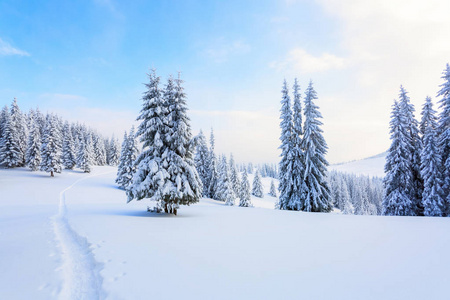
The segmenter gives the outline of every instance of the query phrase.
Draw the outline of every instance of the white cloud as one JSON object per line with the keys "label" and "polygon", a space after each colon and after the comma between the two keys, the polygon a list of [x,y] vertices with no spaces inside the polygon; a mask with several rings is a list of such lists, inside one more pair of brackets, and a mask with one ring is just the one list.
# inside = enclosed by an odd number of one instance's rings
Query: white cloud
{"label": "white cloud", "polygon": [[0,55],[6,55],[4,56],[10,55],[29,56],[31,55],[28,52],[15,48],[8,43],[4,41],[0,38]]}
{"label": "white cloud", "polygon": [[328,53],[324,53],[319,56],[315,56],[309,53],[304,49],[300,48],[296,48],[288,52],[287,56],[284,60],[276,62],[272,62],[270,66],[276,69],[280,72],[286,72],[291,73],[304,74],[327,71],[334,69],[343,69],[346,65],[346,59]]}

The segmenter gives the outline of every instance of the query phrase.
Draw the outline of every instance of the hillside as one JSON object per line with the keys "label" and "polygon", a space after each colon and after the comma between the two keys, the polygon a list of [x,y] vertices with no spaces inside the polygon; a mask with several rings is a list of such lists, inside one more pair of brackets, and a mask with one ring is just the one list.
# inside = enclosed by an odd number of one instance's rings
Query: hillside
{"label": "hillside", "polygon": [[338,164],[330,165],[328,170],[334,170],[346,173],[352,173],[358,175],[363,175],[380,177],[384,177],[384,169],[386,154],[386,152],[374,156],[359,160],[352,161]]}

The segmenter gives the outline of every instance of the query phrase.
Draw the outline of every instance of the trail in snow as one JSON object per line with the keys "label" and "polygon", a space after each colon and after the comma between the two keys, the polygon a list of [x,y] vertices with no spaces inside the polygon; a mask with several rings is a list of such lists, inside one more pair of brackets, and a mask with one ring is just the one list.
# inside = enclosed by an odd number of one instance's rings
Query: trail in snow
{"label": "trail in snow", "polygon": [[92,177],[107,174],[112,172],[103,173],[90,175],[77,180],[71,185],[62,191],[59,196],[59,212],[53,218],[54,231],[62,253],[62,262],[63,284],[59,296],[60,299],[65,299],[69,300],[76,299],[101,299],[105,298],[105,294],[102,289],[102,278],[100,274],[102,266],[96,261],[92,252],[91,253],[90,245],[86,238],[79,235],[71,228],[67,218],[67,208],[65,202],[65,198],[66,192],[82,181]]}

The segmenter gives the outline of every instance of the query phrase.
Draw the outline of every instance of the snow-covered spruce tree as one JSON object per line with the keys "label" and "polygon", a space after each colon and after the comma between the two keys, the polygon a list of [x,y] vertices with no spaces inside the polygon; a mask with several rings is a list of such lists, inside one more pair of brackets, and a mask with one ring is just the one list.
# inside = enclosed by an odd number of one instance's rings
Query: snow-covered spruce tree
{"label": "snow-covered spruce tree", "polygon": [[8,107],[5,105],[0,113],[0,141],[1,141],[5,129],[4,129],[6,122],[6,115],[9,114]]}
{"label": "snow-covered spruce tree", "polygon": [[247,174],[246,170],[244,170],[242,176],[241,182],[241,186],[239,190],[240,194],[239,195],[240,200],[239,205],[241,207],[252,207],[250,191],[250,185]]}
{"label": "snow-covered spruce tree", "polygon": [[444,79],[444,83],[440,85],[441,89],[437,92],[437,97],[442,97],[439,101],[439,105],[441,112],[439,116],[438,131],[438,148],[440,149],[442,178],[443,199],[445,200],[446,208],[445,216],[450,216],[450,66],[447,62],[446,68],[443,72],[443,76],[440,78]]}
{"label": "snow-covered spruce tree", "polygon": [[233,154],[231,154],[230,157],[229,165],[230,171],[230,179],[232,188],[236,197],[239,197],[240,193],[240,180],[238,172],[234,159]]}
{"label": "snow-covered spruce tree", "polygon": [[8,110],[5,111],[7,112],[3,114],[3,135],[0,141],[0,165],[8,168],[12,168],[18,165],[18,163],[20,160],[20,151],[19,146],[17,142],[15,131],[15,127],[12,122],[11,116]]}
{"label": "snow-covered spruce tree", "polygon": [[106,151],[104,143],[102,137],[97,133],[95,133],[92,138],[93,140],[94,157],[94,161],[95,165],[102,166],[106,165]]}
{"label": "snow-covered spruce tree", "polygon": [[127,188],[128,201],[135,199],[139,200],[146,198],[157,201],[160,208],[164,209],[164,212],[177,214],[178,205],[187,205],[198,202],[202,193],[201,182],[193,162],[193,146],[189,121],[187,114],[186,97],[179,77],[173,84],[173,79],[169,78],[163,97],[159,85],[160,78],[156,76],[156,72],[154,71],[149,75],[150,81],[146,86],[148,89],[143,98],[143,107],[137,120],[142,120],[137,132],[144,147],[136,162],[137,169],[133,177],[133,183]]}
{"label": "snow-covered spruce tree", "polygon": [[27,145],[27,126],[25,122],[25,118],[19,107],[17,103],[17,99],[15,97],[11,106],[11,124],[14,128],[13,133],[14,131],[13,139],[15,139],[14,144],[18,145],[19,155],[19,159],[14,166],[25,166],[25,156]]}
{"label": "snow-covered spruce tree", "polygon": [[124,132],[123,141],[121,146],[121,150],[117,172],[117,176],[115,181],[119,186],[120,188],[125,189],[125,185],[123,183],[124,179],[124,175],[126,171],[125,167],[127,159],[128,141],[128,136],[126,131]]}
{"label": "snow-covered spruce tree", "polygon": [[230,172],[228,164],[225,155],[220,160],[218,176],[217,185],[217,189],[216,193],[219,199],[218,200],[222,201],[231,206],[235,204],[235,198],[236,196],[231,185]]}
{"label": "snow-covered spruce tree", "polygon": [[208,196],[213,199],[218,200],[219,200],[219,198],[217,192],[218,171],[217,166],[217,160],[215,152],[215,142],[213,130],[211,127],[210,143],[209,162],[209,177]]}
{"label": "snow-covered spruce tree", "polygon": [[122,183],[125,189],[131,184],[133,177],[133,176],[136,171],[136,167],[135,162],[138,156],[139,152],[136,139],[134,126],[132,126],[129,133],[128,137],[126,155],[126,161],[124,167],[125,172],[123,176]]}
{"label": "snow-covered spruce tree", "polygon": [[271,182],[269,195],[273,197],[277,197],[276,187],[275,186],[274,180],[272,178]]}
{"label": "snow-covered spruce tree", "polygon": [[302,147],[302,137],[303,133],[302,126],[302,115],[301,102],[300,87],[296,78],[293,88],[294,103],[293,106],[293,118],[292,141],[292,154],[293,158],[292,163],[292,194],[288,204],[288,210],[300,210],[303,208],[308,190],[306,183],[303,179],[305,171],[305,159]]}
{"label": "snow-covered spruce tree", "polygon": [[278,188],[280,193],[278,202],[275,207],[284,210],[289,209],[289,204],[293,191],[293,180],[292,176],[293,168],[293,159],[294,155],[292,145],[293,123],[292,109],[291,108],[290,99],[286,80],[284,80],[282,91],[282,97],[281,104],[282,104],[280,117],[281,137],[280,135],[281,144],[280,148],[282,152],[281,155],[281,160],[279,164],[279,184]]}
{"label": "snow-covered spruce tree", "polygon": [[399,102],[400,111],[403,119],[403,125],[405,128],[407,136],[406,142],[408,151],[407,157],[409,158],[409,163],[412,174],[412,184],[409,188],[410,198],[414,206],[414,215],[423,215],[423,207],[421,201],[423,189],[423,180],[420,174],[420,158],[422,146],[419,134],[418,122],[415,118],[414,113],[415,109],[409,98],[406,91],[403,86],[400,87]]}
{"label": "snow-covered spruce tree", "polygon": [[82,137],[79,144],[77,156],[77,167],[81,169],[82,171],[86,173],[90,173],[92,165],[91,156],[89,152],[89,143],[88,138],[84,137]]}
{"label": "snow-covered spruce tree", "polygon": [[339,196],[340,196],[338,200],[339,206],[343,214],[352,214],[354,213],[354,209],[352,203],[351,203],[347,185],[345,181],[341,175],[339,178],[338,176],[339,188]]}
{"label": "snow-covered spruce tree", "polygon": [[252,195],[256,196],[254,197],[263,198],[264,196],[263,187],[261,182],[261,178],[259,174],[259,170],[256,170],[254,177],[254,179],[252,185]]}
{"label": "snow-covered spruce tree", "polygon": [[29,133],[28,140],[26,155],[26,166],[30,168],[33,171],[38,171],[41,161],[41,139],[39,126],[37,122],[33,119],[31,122],[31,129]]}
{"label": "snow-covered spruce tree", "polygon": [[203,196],[208,197],[209,177],[209,151],[207,146],[206,139],[202,131],[200,131],[194,160],[196,168],[202,183],[203,189]]}
{"label": "snow-covered spruce tree", "polygon": [[319,107],[314,104],[313,100],[318,99],[317,94],[313,87],[311,80],[305,93],[305,115],[304,134],[302,142],[302,147],[304,150],[305,164],[304,162],[305,171],[303,176],[303,180],[305,184],[305,198],[301,210],[312,212],[327,212],[331,211],[331,206],[329,198],[329,188],[326,180],[328,163],[325,157],[328,148],[325,139],[323,138],[321,126],[322,122],[319,120],[322,116],[318,109]]}
{"label": "snow-covered spruce tree", "polygon": [[442,197],[443,192],[440,168],[441,163],[440,158],[440,154],[437,145],[437,123],[436,112],[433,110],[431,97],[427,97],[422,112],[423,136],[423,147],[421,155],[421,175],[424,180],[424,188],[422,196],[422,201],[425,216],[443,216],[445,209],[445,203]]}
{"label": "snow-covered spruce tree", "polygon": [[65,169],[72,169],[75,167],[76,163],[76,157],[75,150],[74,139],[72,135],[72,131],[70,130],[70,126],[68,122],[65,122],[63,129],[63,134],[62,155],[62,162]]}
{"label": "snow-covered spruce tree", "polygon": [[108,164],[112,166],[117,166],[119,162],[120,152],[118,141],[113,135],[111,138],[108,150],[109,150],[108,155]]}
{"label": "snow-covered spruce tree", "polygon": [[45,126],[44,130],[44,134],[42,138],[41,153],[41,159],[40,169],[41,171],[50,172],[51,177],[53,177],[55,173],[61,173],[62,167],[61,152],[61,140],[60,131],[58,128],[57,120],[56,116],[52,115],[48,115]]}
{"label": "snow-covered spruce tree", "polygon": [[395,215],[406,216],[415,215],[415,207],[414,203],[411,199],[411,195],[410,190],[413,183],[413,176],[410,163],[410,150],[408,141],[409,135],[405,126],[403,116],[400,110],[399,103],[395,100],[393,107],[390,124],[391,144],[386,157],[384,184],[385,190],[385,194],[383,200],[383,215]]}

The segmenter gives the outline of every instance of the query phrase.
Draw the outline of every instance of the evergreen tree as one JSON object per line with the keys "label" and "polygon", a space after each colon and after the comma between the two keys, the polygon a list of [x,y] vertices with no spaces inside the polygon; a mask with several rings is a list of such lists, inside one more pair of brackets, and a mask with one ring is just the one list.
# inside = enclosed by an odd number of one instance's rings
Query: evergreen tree
{"label": "evergreen tree", "polygon": [[3,126],[3,135],[0,141],[0,165],[1,165],[7,168],[12,168],[18,165],[20,160],[20,151],[19,146],[17,142],[15,130],[15,126],[13,124],[10,113],[7,110],[6,113],[2,113],[4,121]]}
{"label": "evergreen tree", "polygon": [[76,160],[75,149],[74,140],[72,135],[72,131],[70,130],[70,126],[68,122],[67,121],[64,125],[63,132],[62,155],[62,162],[65,169],[72,169],[74,168],[76,164]]}
{"label": "evergreen tree", "polygon": [[108,149],[108,164],[112,166],[117,166],[119,162],[120,152],[118,144],[118,140],[113,135],[110,141],[110,143]]}
{"label": "evergreen tree", "polygon": [[128,150],[128,136],[126,132],[127,131],[125,131],[122,144],[121,147],[121,153],[119,159],[119,163],[117,172],[117,176],[115,181],[120,187],[124,189],[125,188],[124,181],[124,176],[126,173],[126,169],[125,167],[127,162]]}
{"label": "evergreen tree", "polygon": [[0,114],[0,142],[1,142],[5,130],[6,118],[7,118],[6,115],[9,114],[8,107],[5,105],[2,110]]}
{"label": "evergreen tree", "polygon": [[238,172],[234,159],[233,154],[231,154],[230,157],[230,165],[229,163],[230,171],[230,178],[231,184],[233,191],[237,198],[240,194],[240,181]]}
{"label": "evergreen tree", "polygon": [[409,160],[408,163],[412,173],[412,182],[411,180],[412,185],[408,187],[411,201],[413,201],[414,209],[414,215],[423,215],[423,208],[421,200],[423,189],[423,180],[420,174],[420,155],[422,147],[419,132],[418,123],[414,116],[414,107],[411,103],[406,91],[402,85],[400,88],[399,101],[399,105],[404,127],[406,131],[406,137],[405,141],[407,146],[408,153],[406,155]]}
{"label": "evergreen tree", "polygon": [[441,186],[442,184],[440,168],[441,162],[439,152],[437,145],[437,120],[432,105],[431,98],[427,96],[422,113],[422,122],[424,135],[423,136],[423,147],[421,155],[421,175],[424,180],[424,188],[422,196],[422,201],[425,216],[442,216],[445,211],[445,203],[442,197],[443,191]]}
{"label": "evergreen tree", "polygon": [[347,185],[345,181],[341,176],[338,180],[340,181],[339,188],[339,194],[340,196],[338,200],[338,205],[341,210],[343,214],[352,214],[354,213],[354,209],[352,203],[351,203]]}
{"label": "evergreen tree", "polygon": [[278,188],[280,193],[279,196],[279,201],[276,205],[276,207],[282,210],[289,209],[289,204],[293,191],[293,180],[292,176],[293,170],[293,158],[295,154],[293,150],[292,143],[293,128],[292,113],[289,94],[286,79],[283,84],[282,93],[282,98],[281,103],[282,105],[280,118],[281,136],[280,135],[281,144],[280,148],[282,152],[281,155],[281,160],[279,166],[279,184]]}
{"label": "evergreen tree", "polygon": [[15,97],[11,106],[11,126],[14,126],[13,133],[14,145],[17,145],[19,154],[18,160],[14,166],[25,166],[25,155],[27,147],[27,126],[25,122],[25,118],[20,109],[17,103],[17,99]]}
{"label": "evergreen tree", "polygon": [[301,210],[305,202],[308,190],[306,183],[303,179],[305,171],[305,165],[304,167],[305,159],[302,147],[302,137],[303,133],[302,126],[302,116],[301,101],[300,88],[296,78],[293,88],[294,101],[293,110],[293,119],[292,142],[292,153],[293,157],[292,166],[292,194],[288,204],[288,209],[293,210]]}
{"label": "evergreen tree", "polygon": [[39,125],[32,119],[31,125],[31,129],[29,133],[27,148],[26,155],[26,165],[33,171],[38,171],[41,161],[41,155],[40,151],[41,145],[41,138],[40,134]]}
{"label": "evergreen tree", "polygon": [[132,182],[133,176],[136,171],[136,167],[135,162],[138,156],[139,152],[136,139],[134,126],[133,125],[128,136],[127,148],[126,153],[126,163],[124,167],[125,169],[125,174],[123,177],[122,183],[126,189]]}
{"label": "evergreen tree", "polygon": [[209,162],[209,151],[207,146],[205,137],[202,131],[200,131],[198,140],[198,144],[196,148],[196,152],[194,160],[197,171],[202,182],[203,190],[203,196],[207,197],[209,196],[208,191],[210,177]]}
{"label": "evergreen tree", "polygon": [[88,137],[86,138],[82,137],[80,141],[77,156],[77,167],[81,169],[82,171],[86,173],[90,173],[91,171],[92,163],[91,156],[89,152],[89,144]]}
{"label": "evergreen tree", "polygon": [[441,164],[440,168],[442,172],[442,186],[443,192],[442,196],[446,203],[446,211],[445,215],[450,216],[450,66],[448,63],[441,78],[444,79],[444,83],[440,85],[441,88],[437,94],[437,97],[442,97],[439,101],[439,105],[441,112],[439,116],[438,133],[438,147],[440,150]]}
{"label": "evergreen tree", "polygon": [[220,201],[224,201],[226,204],[231,206],[235,204],[235,199],[236,195],[235,195],[231,184],[230,173],[229,167],[225,156],[223,156],[219,165],[219,174],[217,185],[217,189],[216,193]]}
{"label": "evergreen tree", "polygon": [[383,215],[400,215],[407,216],[415,214],[415,206],[411,198],[410,188],[412,187],[413,177],[409,158],[410,150],[408,141],[409,135],[406,128],[403,123],[404,121],[398,101],[394,101],[390,124],[391,144],[386,157],[384,185],[385,189],[385,195],[383,199]]}
{"label": "evergreen tree", "polygon": [[274,181],[272,178],[271,182],[269,195],[273,197],[277,197],[276,188],[274,182]]}
{"label": "evergreen tree", "polygon": [[240,191],[239,197],[240,199],[239,206],[242,207],[252,207],[250,191],[250,185],[247,174],[246,170],[244,170],[242,176]]}
{"label": "evergreen tree", "polygon": [[319,107],[312,102],[317,99],[317,94],[313,87],[311,81],[305,93],[305,117],[304,134],[302,142],[302,147],[304,150],[305,164],[304,162],[305,170],[303,180],[305,185],[304,192],[305,198],[302,204],[301,210],[312,212],[328,212],[332,209],[329,199],[329,190],[326,178],[328,162],[325,158],[327,151],[327,145],[322,135],[323,130],[319,127],[323,124],[319,119],[323,117],[318,110]]}
{"label": "evergreen tree", "polygon": [[213,129],[211,129],[210,142],[209,163],[209,182],[208,193],[210,198],[217,200],[219,200],[219,198],[217,192],[217,185],[218,175],[217,164],[217,160],[214,149],[215,147],[215,141],[214,136]]}
{"label": "evergreen tree", "polygon": [[127,190],[128,200],[148,198],[158,201],[159,206],[167,212],[176,214],[179,205],[187,205],[198,202],[202,192],[200,179],[195,168],[193,160],[190,125],[187,115],[186,97],[183,90],[181,79],[177,79],[174,84],[170,77],[164,92],[164,99],[159,86],[160,79],[154,71],[149,76],[151,81],[146,85],[148,89],[143,98],[143,107],[137,120],[142,120],[136,135],[141,137],[144,149],[136,161],[137,168],[133,178],[133,183]]}
{"label": "evergreen tree", "polygon": [[62,165],[61,156],[61,152],[60,139],[61,141],[60,131],[58,130],[58,126],[56,117],[52,115],[48,115],[42,139],[41,150],[41,158],[40,171],[50,172],[52,178],[54,175],[54,173],[61,173]]}
{"label": "evergreen tree", "polygon": [[102,166],[106,165],[106,151],[104,143],[102,138],[99,134],[95,133],[92,138],[93,139],[94,159],[94,163],[97,165]]}
{"label": "evergreen tree", "polygon": [[264,197],[263,186],[262,188],[261,178],[259,174],[259,170],[258,169],[255,173],[253,182],[252,187],[252,193],[255,197],[262,198]]}

